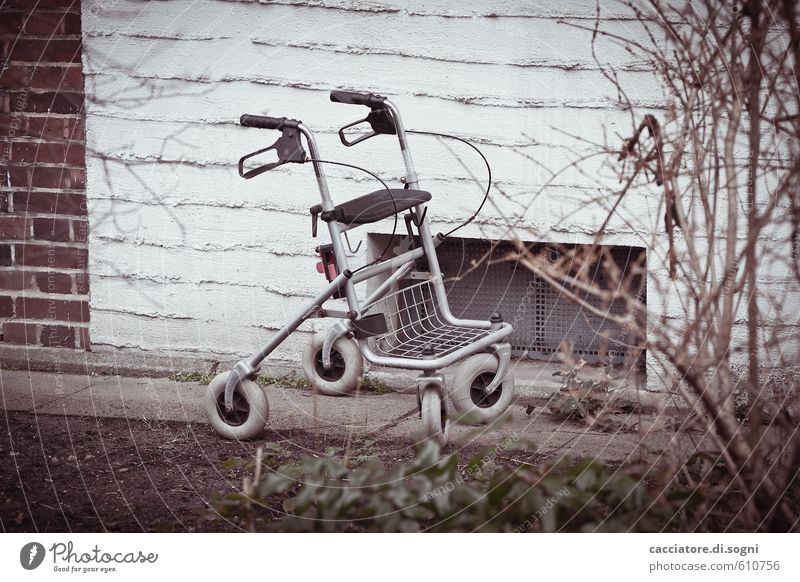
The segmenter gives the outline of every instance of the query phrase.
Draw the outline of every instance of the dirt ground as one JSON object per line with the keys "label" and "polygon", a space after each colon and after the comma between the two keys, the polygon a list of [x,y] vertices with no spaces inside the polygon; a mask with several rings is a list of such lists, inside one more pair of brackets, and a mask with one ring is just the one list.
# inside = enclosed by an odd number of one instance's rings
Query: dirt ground
{"label": "dirt ground", "polygon": [[[242,476],[251,474],[242,461],[252,460],[258,445],[275,441],[282,451],[280,462],[325,454],[332,446],[340,457],[350,435],[350,458],[378,456],[386,466],[413,458],[420,427],[413,395],[382,391],[348,399],[330,398],[318,403],[311,391],[285,382],[270,386],[270,421],[264,433],[254,442],[231,442],[220,438],[204,420],[201,402],[206,387],[190,378],[179,381],[116,377],[51,376],[45,373],[4,372],[2,378],[5,409],[1,411],[0,463],[0,526],[4,532],[39,532],[240,531],[240,526],[214,511],[214,500],[242,488]],[[451,441],[444,453],[457,452],[462,460],[507,438],[520,436],[534,445],[524,452],[496,452],[496,459],[534,464],[566,454],[578,457],[597,457],[617,465],[639,450],[637,432],[645,421],[651,426],[655,419],[633,413],[613,413],[607,420],[613,424],[602,429],[588,429],[585,423],[557,418],[547,410],[547,400],[529,398],[510,407],[507,424],[475,435],[475,427],[451,426]],[[667,446],[668,432],[655,433],[646,441],[656,450]],[[58,379],[64,383],[63,394],[56,394],[52,386]],[[274,518],[282,513],[281,499],[275,499]],[[162,396],[158,401],[149,398],[150,391]]]}
{"label": "dirt ground", "polygon": [[[34,414],[27,412],[2,411],[3,437],[0,441],[0,524],[4,532],[40,532],[241,531],[237,525],[218,515],[212,508],[213,497],[241,488],[242,468],[225,468],[227,459],[251,459],[259,443],[275,441],[297,458],[307,454],[322,454],[329,447],[345,446],[340,437],[299,431],[266,431],[258,442],[233,442],[220,439],[208,425],[92,417]],[[399,442],[379,439],[369,447],[386,463],[412,459],[414,453],[410,441]],[[358,442],[352,444],[354,456],[359,453]]]}

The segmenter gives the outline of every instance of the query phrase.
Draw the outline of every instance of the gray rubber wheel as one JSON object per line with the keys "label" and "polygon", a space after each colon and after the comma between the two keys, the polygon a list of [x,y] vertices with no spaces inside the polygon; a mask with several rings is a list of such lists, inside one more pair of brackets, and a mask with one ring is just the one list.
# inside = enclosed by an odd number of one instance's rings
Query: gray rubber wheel
{"label": "gray rubber wheel", "polygon": [[354,340],[346,337],[340,337],[334,342],[331,353],[331,368],[326,370],[322,363],[322,348],[325,338],[325,334],[315,334],[304,349],[302,360],[302,367],[305,378],[318,392],[324,395],[338,396],[347,395],[353,393],[359,385],[362,379],[364,368],[363,359],[357,344]]}
{"label": "gray rubber wheel", "polygon": [[440,446],[444,446],[447,442],[449,437],[449,420],[447,416],[447,412],[446,405],[438,389],[431,387],[423,389],[421,400],[421,407],[423,431],[425,437],[435,440]]}
{"label": "gray rubber wheel", "polygon": [[251,380],[243,380],[233,393],[233,410],[229,412],[225,409],[224,402],[225,385],[229,372],[225,372],[216,376],[209,384],[204,397],[204,408],[210,424],[219,435],[229,440],[245,440],[254,438],[262,432],[266,424],[269,414],[269,405],[267,397],[262,388],[255,382]]}
{"label": "gray rubber wheel", "polygon": [[485,353],[474,355],[464,360],[457,370],[450,389],[450,395],[451,401],[457,413],[457,420],[462,423],[477,424],[489,423],[500,417],[512,403],[514,395],[514,383],[513,374],[509,372],[495,391],[488,395],[483,394],[483,389],[490,384],[494,377],[498,366],[498,358],[492,354]]}

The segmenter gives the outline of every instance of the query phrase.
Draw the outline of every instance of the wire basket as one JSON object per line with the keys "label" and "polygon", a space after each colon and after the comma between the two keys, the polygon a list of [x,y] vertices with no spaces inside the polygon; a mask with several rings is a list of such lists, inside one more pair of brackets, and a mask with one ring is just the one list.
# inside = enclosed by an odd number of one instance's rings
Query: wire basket
{"label": "wire basket", "polygon": [[380,355],[411,359],[420,359],[424,357],[442,357],[474,342],[490,333],[490,330],[450,325],[440,318],[435,291],[430,280],[417,283],[407,284],[398,290],[389,294],[373,307],[381,307],[386,318],[388,332],[374,337],[374,350]]}

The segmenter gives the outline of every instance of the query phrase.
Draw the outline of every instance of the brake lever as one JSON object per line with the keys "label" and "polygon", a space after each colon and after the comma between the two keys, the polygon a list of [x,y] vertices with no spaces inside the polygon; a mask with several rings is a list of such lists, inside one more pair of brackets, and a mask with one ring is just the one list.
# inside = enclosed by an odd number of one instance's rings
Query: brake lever
{"label": "brake lever", "polygon": [[[238,166],[239,175],[243,178],[250,179],[272,169],[288,162],[299,163],[304,163],[306,160],[306,153],[302,146],[299,132],[294,128],[284,127],[281,137],[276,140],[271,146],[255,151],[240,158]],[[253,157],[264,153],[276,149],[279,160],[276,162],[272,162],[245,172],[244,169],[244,162]]]}
{"label": "brake lever", "polygon": [[276,148],[274,143],[273,145],[246,155],[240,158],[238,165],[239,176],[245,179],[250,179],[283,164],[287,162],[281,160],[260,166],[246,172],[244,170],[244,162],[248,159]]}
{"label": "brake lever", "polygon": [[345,130],[355,126],[369,121],[369,116],[356,121],[342,127],[338,132],[342,144],[347,147],[351,147],[368,139],[378,134],[374,130],[370,133],[361,135],[356,139],[351,141],[346,138],[345,134]]}
{"label": "brake lever", "polygon": [[[366,117],[342,127],[339,131],[339,138],[346,147],[350,147],[366,140],[378,134],[386,134],[395,135],[397,131],[395,123],[389,110],[384,107],[372,108]],[[369,124],[372,129],[371,133],[363,135],[352,141],[347,140],[344,133],[345,130],[354,126],[365,122]]]}

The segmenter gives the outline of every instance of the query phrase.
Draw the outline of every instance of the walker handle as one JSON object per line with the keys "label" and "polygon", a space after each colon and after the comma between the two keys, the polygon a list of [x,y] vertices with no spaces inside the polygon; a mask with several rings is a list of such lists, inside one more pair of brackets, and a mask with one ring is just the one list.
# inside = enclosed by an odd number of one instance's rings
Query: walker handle
{"label": "walker handle", "polygon": [[240,117],[240,125],[247,127],[252,127],[266,129],[272,129],[281,130],[285,128],[296,129],[301,122],[297,120],[289,119],[285,117],[280,118],[248,114],[245,114]]}
{"label": "walker handle", "polygon": [[[330,100],[334,102],[367,106],[371,109],[366,117],[348,124],[341,128],[338,133],[341,141],[346,147],[351,147],[378,134],[396,134],[397,130],[391,112],[385,104],[386,98],[377,94],[333,90],[330,94]],[[372,133],[365,133],[352,140],[347,138],[345,130],[365,122],[370,124]]]}
{"label": "walker handle", "polygon": [[386,98],[382,96],[371,93],[366,93],[347,91],[333,90],[330,94],[330,100],[334,102],[367,106],[371,108],[382,108]]}
{"label": "walker handle", "polygon": [[[239,175],[247,180],[288,162],[297,163],[304,163],[306,159],[306,153],[301,143],[299,126],[302,122],[298,120],[255,115],[245,114],[240,117],[241,126],[268,129],[278,129],[282,131],[282,135],[269,147],[257,150],[240,158],[238,165]],[[245,162],[249,159],[275,149],[279,161],[261,165],[255,168],[245,171]]]}

